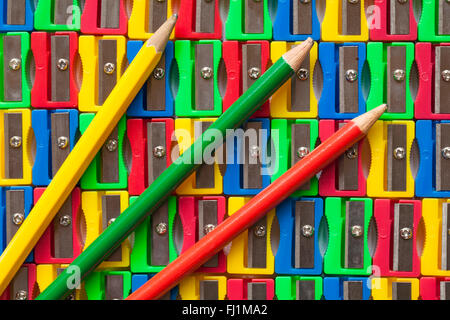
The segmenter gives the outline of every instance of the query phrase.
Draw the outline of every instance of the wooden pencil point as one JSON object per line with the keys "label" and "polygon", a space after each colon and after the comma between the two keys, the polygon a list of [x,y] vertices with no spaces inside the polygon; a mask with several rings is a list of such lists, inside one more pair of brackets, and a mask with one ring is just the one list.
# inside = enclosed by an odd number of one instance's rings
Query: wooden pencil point
{"label": "wooden pencil point", "polygon": [[[152,38],[143,46],[112,90],[102,106],[63,163],[42,195],[21,225],[0,257],[0,294],[4,291],[32,249],[36,244],[65,202],[69,195],[109,136],[117,125],[157,64],[161,57],[177,19],[175,14],[157,30]],[[52,297],[60,297],[68,290],[64,280],[57,284],[51,289],[47,288]]]}
{"label": "wooden pencil point", "polygon": [[147,46],[150,47],[150,46],[154,46],[157,52],[162,52],[165,48],[169,39],[171,33],[176,23],[178,18],[178,14],[173,14],[153,35],[147,42]]}
{"label": "wooden pencil point", "polygon": [[309,37],[304,41],[300,44],[288,51],[282,56],[284,59],[291,67],[294,71],[297,71],[300,67],[303,61],[308,54],[313,45],[314,45],[314,41]]}
{"label": "wooden pencil point", "polygon": [[359,116],[352,120],[360,129],[363,133],[367,133],[372,126],[380,117],[387,109],[387,104],[383,104]]}

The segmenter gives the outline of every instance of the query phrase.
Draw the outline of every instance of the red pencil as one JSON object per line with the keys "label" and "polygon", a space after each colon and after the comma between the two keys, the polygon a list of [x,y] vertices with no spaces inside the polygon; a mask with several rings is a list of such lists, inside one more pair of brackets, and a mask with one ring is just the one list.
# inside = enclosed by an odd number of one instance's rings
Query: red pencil
{"label": "red pencil", "polygon": [[250,227],[268,212],[275,207],[318,172],[337,158],[346,150],[365,136],[370,128],[386,110],[386,105],[382,105],[352,120],[296,164],[266,188],[254,197],[235,213],[225,220],[166,267],[128,297],[127,300],[144,300],[157,299],[172,288],[187,275],[193,272],[218,252],[234,238]]}

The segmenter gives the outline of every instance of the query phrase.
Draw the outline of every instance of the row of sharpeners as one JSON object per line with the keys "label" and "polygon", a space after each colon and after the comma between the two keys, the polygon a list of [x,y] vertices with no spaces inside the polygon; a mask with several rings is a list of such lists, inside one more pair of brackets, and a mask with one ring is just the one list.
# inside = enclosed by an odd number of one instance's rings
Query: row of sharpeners
{"label": "row of sharpeners", "polygon": [[[448,120],[437,121],[431,120],[393,120],[389,121],[377,121],[365,140],[351,147],[334,163],[323,170],[319,179],[314,177],[295,192],[293,196],[362,196],[395,198],[430,197],[447,198],[450,193],[446,170],[450,157],[450,124]],[[248,121],[218,149],[214,157],[178,187],[176,191],[177,195],[255,195],[271,183],[315,148],[320,140],[324,141],[345,124],[346,120],[284,119],[253,118]],[[178,119],[164,118],[142,119],[127,119],[123,116],[79,182],[83,190],[128,189],[131,196],[139,195],[182,153],[187,151],[195,139],[201,136],[217,118]],[[1,156],[0,186],[15,186],[22,185],[47,186],[74,146],[79,135],[85,131],[96,114],[88,113],[78,115],[78,111],[69,109],[45,110],[11,109],[0,111],[0,150]]]}
{"label": "row of sharpeners", "polygon": [[[352,1],[344,0],[327,1],[322,22],[318,21],[325,1],[314,0],[308,1],[277,1],[276,13],[271,12],[268,0],[232,0],[228,3],[222,3],[218,0],[210,1],[182,0],[176,10],[174,1],[142,0],[85,0],[83,8],[79,0],[39,0],[35,9],[33,0],[5,0],[0,7],[0,31],[60,30],[64,31],[73,30],[88,34],[112,34],[127,35],[132,39],[148,39],[173,12],[177,11],[179,19],[173,35],[179,39],[222,39],[222,24],[225,23],[225,36],[227,40],[267,40],[300,41],[310,37],[317,40],[341,42],[362,41],[407,41],[432,41],[441,42],[450,40],[450,5],[447,1],[431,0],[423,0],[419,23],[416,22],[413,1],[377,0],[371,5],[365,0]],[[271,14],[275,16],[272,25]],[[228,13],[226,20],[221,17]]]}
{"label": "row of sharpeners", "polygon": [[[343,277],[285,276],[278,276],[274,278],[251,278],[243,279],[220,276],[196,274],[187,277],[177,286],[162,296],[159,300],[276,300],[415,300],[450,300],[450,278],[437,278],[431,277],[413,278]],[[73,288],[65,298],[69,300],[123,300],[154,276],[154,274],[133,274],[128,271],[95,271],[81,285],[74,282]],[[48,286],[68,265],[44,265],[24,264],[16,276],[0,298],[0,300],[29,300],[33,299]]]}
{"label": "row of sharpeners", "polygon": [[[124,191],[99,191],[81,192],[79,188],[75,188],[61,207],[25,262],[34,262],[38,264],[69,264],[91,243],[128,207],[129,201],[128,193]],[[0,253],[4,250],[29,214],[33,205],[38,201],[46,188],[35,188],[27,187],[0,187],[0,205],[1,209],[0,218]],[[130,267],[130,250],[131,245],[129,240],[125,240],[113,254],[99,265],[99,269]]]}
{"label": "row of sharpeners", "polygon": [[[177,287],[162,298],[169,299],[175,296],[179,299],[190,300],[327,300],[450,300],[450,278],[435,278],[431,277],[413,278],[402,278],[390,277],[386,278],[372,277],[354,277],[350,276],[340,277],[298,276],[278,276],[274,278],[252,278],[240,279],[236,278],[228,279],[223,276],[211,276],[198,274],[186,278]],[[133,275],[132,281],[139,279],[143,282],[136,282],[136,288],[133,281],[133,292],[150,277],[145,275]]]}
{"label": "row of sharpeners", "polygon": [[[357,198],[337,198],[325,198],[325,205],[321,198],[306,198],[288,199],[233,240],[231,244],[205,262],[198,271],[206,273],[223,273],[247,275],[319,275],[366,276],[389,277],[450,276],[449,250],[449,203],[442,199],[404,200]],[[227,200],[221,196],[171,198],[135,229],[133,251],[129,240],[124,241],[120,247],[100,265],[99,269],[118,268],[130,268],[133,273],[154,273],[158,272],[210,232],[226,218],[241,208],[251,198],[231,197]],[[69,264],[113,221],[118,217],[135,198],[128,199],[128,194],[123,191],[85,192],[75,189],[42,237],[27,262],[34,261],[39,264]],[[30,187],[1,188],[0,244],[2,251],[18,229],[30,210],[30,200],[32,191]],[[44,189],[36,188],[33,199],[38,200]]]}
{"label": "row of sharpeners", "polygon": [[[446,44],[398,42],[388,43],[372,42],[367,44],[361,43],[316,43],[298,71],[256,113],[253,117],[348,119],[355,117],[383,103],[388,103],[388,110],[381,118],[386,120],[407,119],[450,119],[447,104],[450,81],[450,47]],[[84,112],[96,112],[101,108],[124,71],[127,61],[132,61],[142,45],[141,41],[128,41],[122,36],[79,36],[74,32],[35,32],[31,34],[20,32],[9,32],[0,35],[0,47],[3,51],[2,77],[0,83],[3,88],[0,98],[0,108],[7,109],[31,107],[41,109],[72,108]],[[205,40],[195,41],[180,40],[169,43],[158,65],[129,108],[127,115],[133,117],[218,117],[266,71],[268,64],[277,60],[296,43],[257,41],[239,42],[235,41]],[[411,88],[415,85],[411,75],[414,61],[418,71],[418,85],[417,94],[413,100]],[[33,80],[28,74],[33,72]]]}
{"label": "row of sharpeners", "polygon": [[[289,80],[255,113],[254,117],[297,118],[351,119],[384,103],[388,103],[388,111],[380,118],[385,120],[408,119],[450,119],[444,101],[448,101],[448,88],[450,81],[450,49],[448,44],[414,43],[395,42],[391,43],[372,42],[367,44],[361,43],[322,43],[314,45],[297,73]],[[174,55],[179,75],[179,83],[176,94],[170,99],[167,94],[170,85],[161,80],[157,88],[167,93],[158,100],[154,87],[156,82],[155,75],[139,94],[128,112],[128,116],[151,117],[174,115],[181,117],[212,117],[220,115],[265,72],[269,61],[274,62],[297,43],[254,41],[243,42],[210,40],[191,41],[181,40],[175,42],[174,53],[169,50],[165,52],[169,58]],[[128,47],[128,60],[132,60],[142,44],[141,42],[129,42]],[[160,63],[158,74],[168,74],[167,59]],[[414,80],[412,74],[414,61],[418,71],[418,85]],[[322,81],[314,81],[315,75],[321,69]],[[225,91],[221,79],[224,72],[227,78]],[[412,88],[418,86],[415,100],[412,96]],[[221,69],[221,59],[226,70]]]}

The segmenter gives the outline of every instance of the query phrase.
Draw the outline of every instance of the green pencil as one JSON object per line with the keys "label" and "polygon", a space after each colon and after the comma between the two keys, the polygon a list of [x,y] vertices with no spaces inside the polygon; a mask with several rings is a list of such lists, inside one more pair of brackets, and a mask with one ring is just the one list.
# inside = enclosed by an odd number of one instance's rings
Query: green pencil
{"label": "green pencil", "polygon": [[102,234],[75,259],[68,268],[63,271],[37,298],[37,300],[55,300],[66,296],[70,291],[68,284],[72,284],[74,279],[78,277],[82,280],[116,249],[135,229],[150,214],[163,204],[172,191],[185,179],[191,175],[200,165],[198,160],[194,161],[194,155],[202,155],[207,147],[214,142],[208,141],[202,137],[207,136],[209,130],[219,130],[224,140],[228,129],[234,129],[240,126],[284,83],[299,69],[303,60],[307,55],[313,44],[312,38],[308,39],[287,52],[278,60],[234,103],[202,134],[199,138],[148,187],[113,223],[104,230]]}

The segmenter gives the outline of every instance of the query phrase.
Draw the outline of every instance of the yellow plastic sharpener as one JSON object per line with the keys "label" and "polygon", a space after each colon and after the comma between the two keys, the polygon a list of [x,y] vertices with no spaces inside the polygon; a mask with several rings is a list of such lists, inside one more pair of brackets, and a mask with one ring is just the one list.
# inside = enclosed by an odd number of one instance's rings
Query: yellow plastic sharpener
{"label": "yellow plastic sharpener", "polygon": [[[81,60],[83,73],[82,83],[79,94],[79,110],[82,112],[97,112],[102,105],[99,102],[100,89],[99,87],[100,69],[104,70],[105,73],[114,72],[116,77],[116,83],[119,81],[126,66],[126,38],[123,36],[79,36],[79,52]],[[114,40],[117,42],[116,61],[105,61],[104,67],[100,68],[99,63],[99,40]]]}
{"label": "yellow plastic sharpener", "polygon": [[402,283],[411,283],[411,300],[418,300],[419,296],[419,279],[415,278],[383,278],[373,277],[371,280],[372,290],[372,294],[373,300],[393,300],[393,282]]}
{"label": "yellow plastic sharpener", "polygon": [[[271,117],[278,118],[316,118],[318,114],[318,102],[314,92],[313,83],[313,75],[318,57],[318,44],[315,42],[309,53],[309,79],[308,79],[310,87],[309,111],[291,111],[291,80],[289,80],[278,89],[272,96],[270,104],[270,111]],[[273,41],[271,44],[271,61],[274,63],[286,52],[292,48],[292,46],[300,44],[301,42],[291,43],[293,42]]]}
{"label": "yellow plastic sharpener", "polygon": [[[266,235],[266,268],[251,268],[247,267],[248,245],[248,230],[245,231],[233,240],[227,258],[227,272],[236,274],[270,275],[274,273],[274,258],[271,247],[271,231],[273,220],[275,216],[275,210],[273,209],[266,215],[267,219]],[[230,197],[228,200],[228,215],[230,216],[246,204],[251,198],[249,197]]]}
{"label": "yellow plastic sharpener", "polygon": [[450,277],[450,270],[441,270],[442,256],[442,222],[443,203],[450,203],[450,199],[435,199],[427,198],[422,200],[422,215],[425,228],[425,241],[421,259],[421,274],[427,276],[439,276]]}
{"label": "yellow plastic sharpener", "polygon": [[65,269],[69,267],[68,272],[73,273],[73,282],[69,284],[74,287],[75,291],[73,296],[69,296],[68,299],[81,300],[87,300],[87,296],[84,287],[84,282],[77,284],[78,279],[76,267],[65,264],[37,264],[36,267],[36,280],[39,290],[39,292],[43,292],[57,277],[59,275],[58,270],[61,269]]}
{"label": "yellow plastic sharpener", "polygon": [[[196,187],[196,174],[195,172],[188,178],[175,190],[178,195],[218,195],[223,193],[223,179],[218,166],[217,161],[214,164],[214,187],[210,188],[200,188]],[[218,118],[201,118],[197,119],[179,118],[175,120],[175,134],[178,142],[180,155],[187,150],[191,144],[195,141],[195,122],[213,122]]]}
{"label": "yellow plastic sharpener", "polygon": [[[32,135],[31,124],[31,110],[27,109],[10,109],[6,110],[0,110],[0,154],[2,155],[0,158],[0,186],[8,186],[31,185],[32,181],[31,146]],[[22,131],[20,136],[11,136],[9,140],[10,145],[13,145],[22,148],[22,178],[6,178],[6,150],[11,146],[5,145],[5,135],[8,134],[5,130],[5,114],[22,114]],[[17,163],[10,163],[10,166],[17,166]]]}
{"label": "yellow plastic sharpener", "polygon": [[[127,191],[88,191],[86,192],[82,192],[82,208],[84,215],[87,229],[86,236],[86,240],[84,248],[87,248],[103,231],[102,210],[102,200],[103,196],[114,195],[120,195],[120,212],[122,213],[129,205],[129,196]],[[129,267],[130,263],[130,254],[131,248],[129,240],[127,238],[117,250],[121,249],[121,261],[110,261],[104,260],[96,269],[120,268]]]}
{"label": "yellow plastic sharpener", "polygon": [[224,300],[226,296],[227,288],[227,281],[226,277],[222,276],[210,276],[202,274],[194,274],[196,275],[189,276],[185,278],[180,282],[179,287],[179,293],[183,301],[184,300],[200,300],[200,282],[206,280],[214,280],[218,282],[218,300]]}
{"label": "yellow plastic sharpener", "polygon": [[[372,197],[401,198],[409,198],[414,196],[414,179],[411,172],[410,165],[410,157],[412,144],[415,136],[415,125],[414,121],[377,121],[370,130],[367,136],[371,150],[371,160],[370,171],[367,180],[367,196]],[[406,187],[404,191],[388,191],[387,186],[387,157],[392,155],[387,155],[388,143],[388,125],[397,124],[406,125],[406,148],[404,156],[406,163]]]}
{"label": "yellow plastic sharpener", "polygon": [[[146,0],[133,0],[132,11],[128,23],[128,36],[130,39],[143,40],[149,39],[154,33],[149,31],[149,17],[150,9],[149,11],[150,1]],[[172,0],[167,0],[167,19],[172,16]],[[169,38],[174,40],[174,30]]]}
{"label": "yellow plastic sharpener", "polygon": [[[342,34],[343,25],[342,16],[342,0],[327,0],[324,18],[321,27],[322,32],[321,37],[322,41],[339,42],[358,42],[367,41],[369,38],[369,33],[365,10],[365,0],[360,0],[360,16],[351,17],[352,20],[359,19],[361,31],[360,34],[354,35],[346,35]],[[348,0],[350,6],[356,4],[351,4]]]}

